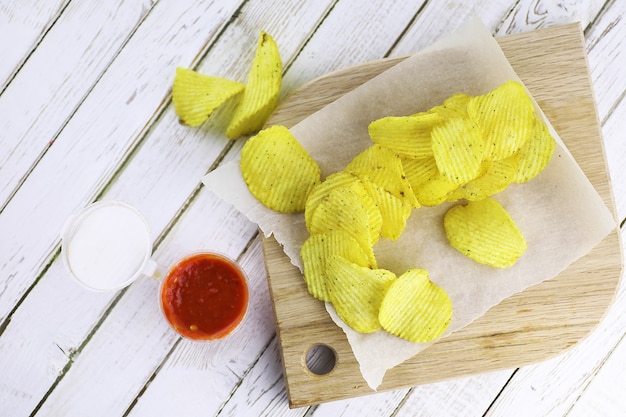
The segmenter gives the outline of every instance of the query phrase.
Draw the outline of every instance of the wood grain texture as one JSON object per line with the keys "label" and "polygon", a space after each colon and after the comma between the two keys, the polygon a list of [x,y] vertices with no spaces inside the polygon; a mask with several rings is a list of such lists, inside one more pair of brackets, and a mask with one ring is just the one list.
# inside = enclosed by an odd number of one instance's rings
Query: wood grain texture
{"label": "wood grain texture", "polygon": [[[55,22],[59,14],[70,0],[39,1],[35,0],[5,0],[0,7],[0,40],[0,55],[3,59],[0,63],[0,91],[2,91],[15,75],[44,36],[47,31]],[[10,38],[10,42],[5,41]]]}
{"label": "wood grain texture", "polygon": [[[414,358],[389,371],[380,389],[389,390],[478,372],[519,366],[545,359],[574,345],[594,328],[603,316],[613,298],[621,275],[622,263],[619,235],[616,230],[586,256],[574,263],[558,277],[533,287],[506,300],[469,326],[438,342]],[[608,206],[613,207],[605,160],[585,56],[582,35],[579,25],[570,25],[500,38],[499,42],[514,68],[530,90]],[[263,243],[291,406],[300,406],[372,393],[363,380],[343,332],[333,324],[321,304],[308,295],[299,271],[290,264],[275,241],[268,239]],[[314,343],[329,344],[337,353],[337,366],[326,376],[313,375],[303,366],[302,357]],[[308,99],[307,88],[310,96],[317,97],[319,92],[312,83],[284,102],[274,121],[295,123],[302,114],[297,109],[297,116],[290,120],[288,114],[290,103]],[[365,80],[370,72],[368,64],[347,70]],[[338,97],[348,91],[341,84],[333,85],[328,77],[323,77],[328,89],[334,88]],[[372,66],[373,72],[385,67],[379,62]],[[321,103],[314,97],[311,109]]]}

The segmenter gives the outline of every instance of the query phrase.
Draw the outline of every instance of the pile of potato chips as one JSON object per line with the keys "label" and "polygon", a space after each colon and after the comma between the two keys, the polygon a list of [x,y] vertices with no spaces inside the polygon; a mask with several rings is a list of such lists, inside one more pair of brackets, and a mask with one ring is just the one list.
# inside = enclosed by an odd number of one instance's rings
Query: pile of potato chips
{"label": "pile of potato chips", "polygon": [[380,238],[398,239],[404,230],[408,218],[414,209],[462,200],[467,203],[453,205],[444,216],[444,228],[451,246],[474,261],[493,267],[504,268],[513,265],[526,250],[526,240],[508,213],[492,196],[511,184],[525,182],[535,177],[548,164],[556,144],[542,120],[537,116],[532,102],[522,85],[516,82],[508,82],[488,93],[473,97],[463,94],[453,95],[441,105],[411,116],[387,117],[372,122],[368,130],[374,144],[354,158],[345,168],[321,181],[319,167],[286,128],[277,126],[264,130],[247,142],[242,151],[241,172],[252,194],[268,207],[283,212],[303,211],[309,236],[301,249],[305,280],[310,293],[320,300],[332,303],[340,318],[358,332],[369,333],[382,329],[401,338],[415,342],[428,342],[442,335],[452,319],[452,303],[446,292],[431,281],[426,270],[415,268],[397,276],[392,272],[378,267],[373,248]]}
{"label": "pile of potato chips", "polygon": [[175,111],[182,123],[189,126],[198,126],[205,122],[214,111],[232,97],[241,96],[226,132],[227,137],[234,139],[250,134],[262,128],[265,122],[276,107],[278,103],[282,79],[282,63],[277,46],[272,37],[265,32],[261,32],[258,42],[255,56],[248,77],[247,85],[229,79],[201,74],[185,68],[177,68],[172,91],[172,98]]}

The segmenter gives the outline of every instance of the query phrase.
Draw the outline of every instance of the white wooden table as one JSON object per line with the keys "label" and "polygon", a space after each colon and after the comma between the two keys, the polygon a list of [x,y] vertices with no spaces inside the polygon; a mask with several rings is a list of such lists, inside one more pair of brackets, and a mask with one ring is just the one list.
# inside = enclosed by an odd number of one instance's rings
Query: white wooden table
{"label": "white wooden table", "polygon": [[[626,177],[624,173],[626,114],[626,23],[626,2],[619,0],[504,0],[500,1],[290,0],[114,0],[103,2],[80,0],[0,0],[0,416],[159,416],[163,415],[374,416],[616,416],[625,414],[626,331],[626,293],[622,287],[600,326],[588,337],[564,353],[538,364],[302,408],[289,409],[260,241],[256,226],[227,204],[202,189],[201,176],[238,153],[244,141],[230,142],[224,135],[224,122],[218,118],[195,130],[179,125],[170,96],[175,66],[191,67],[209,74],[245,81],[260,29],[276,38],[284,63],[283,97],[314,78],[336,69],[384,57],[406,55],[420,50],[476,14],[496,36],[579,21],[584,29],[589,65],[620,224],[626,219]],[[61,262],[59,232],[67,217],[93,201],[113,199],[131,204],[142,212],[151,226],[155,260],[166,266],[183,254],[200,249],[215,249],[239,260],[248,275],[251,291],[250,311],[240,331],[218,343],[195,343],[179,338],[162,319],[157,302],[158,283],[145,277],[120,292],[90,293],[70,279]]]}

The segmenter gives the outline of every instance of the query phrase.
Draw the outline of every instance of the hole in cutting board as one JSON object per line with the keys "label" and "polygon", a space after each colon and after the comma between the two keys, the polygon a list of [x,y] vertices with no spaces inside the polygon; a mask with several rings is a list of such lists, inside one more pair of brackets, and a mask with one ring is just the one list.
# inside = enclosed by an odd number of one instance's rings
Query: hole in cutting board
{"label": "hole in cutting board", "polygon": [[312,373],[316,375],[325,375],[330,373],[335,368],[336,362],[336,351],[329,346],[324,344],[315,344],[306,353],[305,362],[306,368]]}

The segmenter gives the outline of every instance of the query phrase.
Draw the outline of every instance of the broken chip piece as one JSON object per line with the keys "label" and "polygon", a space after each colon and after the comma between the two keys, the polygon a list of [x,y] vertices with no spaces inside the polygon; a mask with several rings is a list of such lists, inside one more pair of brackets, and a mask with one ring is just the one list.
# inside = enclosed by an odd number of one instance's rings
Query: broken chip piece
{"label": "broken chip piece", "polygon": [[264,205],[279,212],[287,213],[296,212],[304,210],[307,197],[316,184],[320,184],[320,168],[298,141],[293,136],[287,128],[277,125],[263,130],[247,141],[242,150],[240,163],[241,173],[251,193]]}
{"label": "broken chip piece", "polygon": [[230,98],[238,94],[244,89],[244,84],[223,78],[204,75],[189,69],[178,67],[177,69],[172,91],[172,99],[175,111],[181,122],[186,125],[194,127],[200,125],[207,120],[214,110],[220,106]]}
{"label": "broken chip piece", "polygon": [[449,209],[444,216],[444,227],[447,238],[450,244],[461,253],[479,263],[498,268],[505,268],[514,265],[526,250],[527,244],[520,230],[506,210],[494,199],[489,197],[478,201],[471,201],[464,205],[456,205]]}
{"label": "broken chip piece", "polygon": [[273,38],[263,30],[259,37],[257,49],[251,68],[243,95],[227,128],[226,132],[227,138],[234,139],[252,133],[262,128],[264,124],[276,107],[278,103],[282,81],[282,63],[278,48]]}

